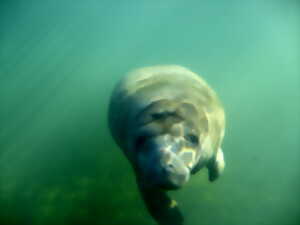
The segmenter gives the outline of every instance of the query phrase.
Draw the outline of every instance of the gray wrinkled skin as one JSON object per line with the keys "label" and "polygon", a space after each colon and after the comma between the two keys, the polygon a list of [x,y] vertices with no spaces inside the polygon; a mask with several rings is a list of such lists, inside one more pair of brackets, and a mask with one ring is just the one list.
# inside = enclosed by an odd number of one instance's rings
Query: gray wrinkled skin
{"label": "gray wrinkled skin", "polygon": [[143,68],[133,71],[123,78],[115,88],[111,97],[109,112],[109,124],[113,138],[122,150],[134,169],[141,194],[152,217],[161,225],[175,225],[183,224],[183,218],[174,200],[169,199],[165,191],[180,188],[189,180],[190,176],[204,167],[208,168],[210,181],[214,181],[223,171],[225,164],[221,145],[224,134],[225,124],[224,111],[216,94],[200,76],[181,66],[170,65],[168,66],[156,66]]}

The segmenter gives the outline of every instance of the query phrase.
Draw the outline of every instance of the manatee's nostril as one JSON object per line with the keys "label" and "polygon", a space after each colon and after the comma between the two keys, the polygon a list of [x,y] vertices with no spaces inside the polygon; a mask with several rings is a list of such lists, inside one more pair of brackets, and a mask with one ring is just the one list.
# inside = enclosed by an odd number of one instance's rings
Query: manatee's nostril
{"label": "manatee's nostril", "polygon": [[175,165],[172,163],[168,163],[167,166],[166,171],[167,169],[168,173],[175,173],[176,171]]}
{"label": "manatee's nostril", "polygon": [[169,168],[174,168],[174,165],[170,163],[168,165]]}

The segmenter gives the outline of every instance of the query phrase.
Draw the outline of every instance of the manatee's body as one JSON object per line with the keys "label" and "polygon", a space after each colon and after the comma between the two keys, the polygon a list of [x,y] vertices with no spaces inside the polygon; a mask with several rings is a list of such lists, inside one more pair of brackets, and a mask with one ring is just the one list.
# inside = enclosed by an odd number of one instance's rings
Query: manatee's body
{"label": "manatee's body", "polygon": [[198,75],[183,67],[182,66],[160,66],[148,67],[136,70],[124,77],[116,87],[112,95],[109,110],[109,123],[112,135],[134,168],[141,193],[152,216],[161,224],[183,224],[178,209],[167,196],[164,191],[179,188],[189,180],[190,174],[194,174],[203,167],[207,167],[209,171],[209,178],[212,182],[221,174],[225,165],[221,145],[224,134],[225,125],[224,112],[215,92]]}

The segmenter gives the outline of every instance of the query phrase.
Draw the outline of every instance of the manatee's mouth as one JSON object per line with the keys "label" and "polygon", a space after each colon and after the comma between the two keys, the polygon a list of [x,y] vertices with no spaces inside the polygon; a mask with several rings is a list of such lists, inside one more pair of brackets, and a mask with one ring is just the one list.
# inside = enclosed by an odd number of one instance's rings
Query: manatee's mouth
{"label": "manatee's mouth", "polygon": [[159,184],[160,187],[167,190],[179,189],[180,188],[186,183],[188,182],[190,176],[190,172],[188,168],[186,167],[184,168],[179,168],[181,169],[175,168],[167,169],[167,172],[166,170],[165,175],[163,175],[160,183]]}
{"label": "manatee's mouth", "polygon": [[190,177],[190,170],[185,164],[182,160],[175,155],[174,155],[167,161],[161,159],[159,160],[153,159],[142,165],[143,169],[142,170],[142,176],[146,186],[159,188],[167,190],[172,190],[181,188],[185,183],[187,183]]}
{"label": "manatee's mouth", "polygon": [[168,190],[177,189],[181,187],[188,182],[193,162],[193,156],[192,152],[187,149],[183,148],[180,142],[175,142],[170,136],[166,135],[164,136],[158,136],[150,138],[142,139],[143,140],[137,139],[137,144],[139,151],[137,151],[138,157],[137,161],[138,167],[138,172],[140,176],[143,180],[144,185],[151,187],[166,189]]}

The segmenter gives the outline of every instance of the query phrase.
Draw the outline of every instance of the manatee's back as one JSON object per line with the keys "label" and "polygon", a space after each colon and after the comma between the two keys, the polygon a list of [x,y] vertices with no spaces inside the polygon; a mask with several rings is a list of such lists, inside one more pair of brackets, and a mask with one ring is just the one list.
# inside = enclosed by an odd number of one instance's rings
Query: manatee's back
{"label": "manatee's back", "polygon": [[159,66],[141,68],[130,73],[121,80],[114,90],[111,99],[109,111],[109,122],[112,134],[119,146],[123,149],[128,148],[126,141],[130,133],[130,129],[134,129],[136,115],[147,106],[153,102],[159,100],[174,100],[177,102],[184,102],[193,104],[198,111],[206,115],[209,129],[209,135],[211,140],[213,151],[216,151],[221,143],[224,133],[224,128],[225,124],[224,117],[224,111],[214,91],[198,75],[183,67],[175,65]]}

